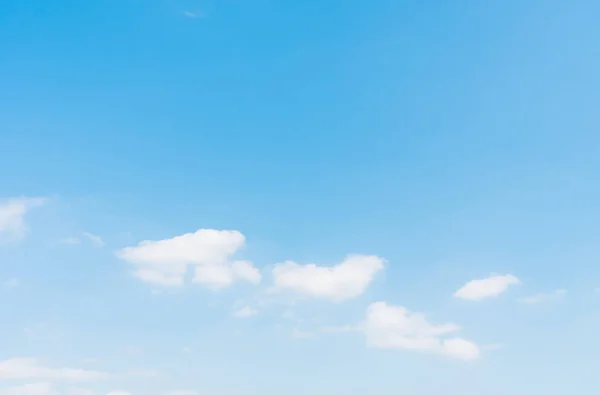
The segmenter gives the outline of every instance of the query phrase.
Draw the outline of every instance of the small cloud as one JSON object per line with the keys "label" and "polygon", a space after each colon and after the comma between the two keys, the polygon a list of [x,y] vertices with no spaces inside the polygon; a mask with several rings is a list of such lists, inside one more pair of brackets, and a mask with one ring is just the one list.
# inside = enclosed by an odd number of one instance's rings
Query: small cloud
{"label": "small cloud", "polygon": [[518,299],[519,302],[526,304],[537,304],[541,303],[548,302],[559,299],[563,297],[567,294],[567,291],[563,289],[559,289],[555,291],[550,293],[541,293],[528,297]]}
{"label": "small cloud", "polygon": [[39,197],[33,198],[19,197],[21,198],[14,198],[3,201],[0,201],[0,236],[7,241],[18,241],[25,237],[29,229],[25,221],[25,216],[29,211],[46,203],[48,199]]}
{"label": "small cloud", "polygon": [[290,293],[300,297],[325,300],[338,303],[359,297],[364,294],[375,278],[376,274],[384,269],[386,261],[381,257],[356,254],[351,254],[334,266],[318,266],[314,264],[301,264],[291,261],[275,264],[272,270],[274,285],[267,291],[272,294],[282,292]]}
{"label": "small cloud", "polygon": [[476,344],[460,337],[456,337],[455,333],[461,330],[460,326],[453,323],[434,324],[429,322],[424,314],[410,311],[402,306],[394,306],[384,302],[375,302],[368,307],[365,320],[360,326],[366,338],[367,345],[372,348],[405,350],[426,352],[464,360],[473,360],[480,357],[480,347]]}
{"label": "small cloud", "polygon": [[86,237],[94,246],[99,247],[103,247],[105,244],[101,237],[84,231],[83,236]]}
{"label": "small cloud", "polygon": [[249,306],[245,306],[240,309],[234,312],[233,316],[237,318],[247,318],[253,316],[257,314],[257,310],[254,309]]}
{"label": "small cloud", "polygon": [[516,277],[512,275],[500,275],[492,273],[489,277],[482,279],[477,279],[469,281],[465,285],[455,292],[453,296],[460,299],[474,301],[478,301],[489,298],[496,297],[505,292],[510,286],[521,284],[520,280]]}
{"label": "small cloud", "polygon": [[21,281],[17,278],[12,278],[8,280],[7,280],[2,283],[2,287],[6,289],[14,289],[19,287],[22,285]]}
{"label": "small cloud", "polygon": [[104,246],[105,244],[101,237],[88,232],[83,232],[80,237],[74,236],[70,236],[65,238],[60,241],[61,244],[70,245],[78,245],[82,243],[82,238],[88,241],[95,247],[99,248]]}

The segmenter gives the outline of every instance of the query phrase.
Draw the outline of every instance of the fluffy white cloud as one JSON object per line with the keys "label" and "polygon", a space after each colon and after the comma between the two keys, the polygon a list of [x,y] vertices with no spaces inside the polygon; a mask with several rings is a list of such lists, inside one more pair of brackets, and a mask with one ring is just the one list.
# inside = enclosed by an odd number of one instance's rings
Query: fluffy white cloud
{"label": "fluffy white cloud", "polygon": [[1,361],[0,362],[0,380],[14,379],[23,380],[28,380],[32,379],[37,380],[75,381],[86,381],[100,379],[107,376],[105,373],[96,371],[80,369],[66,368],[54,368],[41,365],[38,360],[31,358],[15,358]]}
{"label": "fluffy white cloud", "polygon": [[257,314],[257,310],[254,309],[249,306],[245,306],[233,312],[233,316],[237,318],[247,318],[253,316]]}
{"label": "fluffy white cloud", "polygon": [[460,330],[459,326],[451,323],[436,325],[429,323],[423,314],[410,312],[404,307],[390,305],[385,302],[375,302],[368,307],[365,320],[361,328],[364,332],[369,347],[379,348],[402,349],[434,353],[465,360],[477,359],[480,355],[480,348],[475,344],[467,340],[457,337],[449,338],[445,336]]}
{"label": "fluffy white cloud", "polygon": [[255,284],[259,283],[261,279],[260,271],[249,261],[231,261],[231,257],[245,245],[245,238],[239,231],[205,229],[201,229],[193,233],[189,233],[172,238],[156,241],[143,241],[136,246],[123,248],[117,252],[117,256],[135,266],[135,276],[146,282],[165,287],[180,286],[184,284],[186,273],[189,265],[195,270],[191,281],[215,290],[230,286],[236,281],[243,281]]}
{"label": "fluffy white cloud", "polygon": [[521,298],[520,297],[519,302],[527,304],[535,304],[552,301],[563,297],[566,295],[567,291],[563,289],[559,289],[555,291],[550,293],[540,293],[532,296]]}
{"label": "fluffy white cloud", "polygon": [[15,241],[21,239],[26,235],[28,228],[25,219],[26,214],[32,209],[43,205],[48,200],[44,198],[14,198],[0,202],[0,236],[7,241]]}
{"label": "fluffy white cloud", "polygon": [[482,279],[478,279],[467,282],[464,286],[454,293],[455,297],[466,300],[476,301],[498,296],[507,290],[509,286],[521,284],[520,280],[516,277],[512,275],[505,275],[491,274],[488,278]]}
{"label": "fluffy white cloud", "polygon": [[385,261],[381,258],[376,256],[356,255],[348,255],[344,261],[332,267],[318,266],[314,264],[299,264],[292,261],[276,264],[272,271],[274,282],[273,292],[285,290],[302,296],[329,300],[339,302],[357,297],[364,293],[378,271],[383,270]]}
{"label": "fluffy white cloud", "polygon": [[34,383],[30,384],[27,384],[15,386],[12,386],[4,388],[0,388],[0,395],[54,395],[56,394],[49,383]]}

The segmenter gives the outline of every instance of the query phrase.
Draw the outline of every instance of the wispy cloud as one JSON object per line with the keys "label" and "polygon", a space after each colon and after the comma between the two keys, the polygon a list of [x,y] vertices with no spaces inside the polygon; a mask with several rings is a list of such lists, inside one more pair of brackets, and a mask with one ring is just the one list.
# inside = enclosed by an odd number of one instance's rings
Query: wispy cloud
{"label": "wispy cloud", "polygon": [[541,293],[527,297],[521,298],[517,300],[520,302],[526,304],[537,304],[551,301],[559,299],[564,297],[567,293],[567,291],[563,289],[559,289],[555,291],[550,293]]}
{"label": "wispy cloud", "polygon": [[86,238],[95,246],[98,247],[103,247],[105,244],[101,237],[90,233],[88,232],[84,232],[83,235]]}
{"label": "wispy cloud", "polygon": [[55,368],[42,365],[36,358],[14,358],[9,360],[0,361],[0,380],[26,380],[30,379],[43,380],[70,381],[86,381],[95,380],[107,377],[106,373],[90,370],[67,368]]}
{"label": "wispy cloud", "polygon": [[195,19],[201,18],[205,18],[209,15],[204,11],[198,10],[194,11],[188,10],[184,10],[182,13],[182,15],[188,18]]}
{"label": "wispy cloud", "polygon": [[91,243],[95,247],[99,248],[104,247],[105,243],[101,237],[97,235],[87,232],[82,232],[81,237],[75,236],[70,236],[65,238],[60,241],[61,244],[72,245],[77,245],[82,243],[84,239]]}
{"label": "wispy cloud", "polygon": [[48,199],[41,197],[30,198],[24,197],[19,197],[6,200],[0,202],[0,241],[17,241],[25,237],[28,231],[28,226],[25,221],[25,217],[28,212],[37,207],[44,205]]}

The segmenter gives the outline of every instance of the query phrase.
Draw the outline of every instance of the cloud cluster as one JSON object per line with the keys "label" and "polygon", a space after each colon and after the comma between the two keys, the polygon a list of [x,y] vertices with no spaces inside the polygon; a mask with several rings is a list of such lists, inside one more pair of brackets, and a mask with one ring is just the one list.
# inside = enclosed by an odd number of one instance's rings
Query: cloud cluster
{"label": "cloud cluster", "polygon": [[245,236],[238,231],[206,229],[200,229],[195,232],[157,241],[143,241],[136,246],[123,248],[117,252],[117,257],[134,265],[134,275],[141,280],[154,285],[169,287],[180,286],[185,283],[187,270],[190,266],[193,271],[192,282],[203,285],[211,289],[216,290],[230,286],[237,281],[241,281],[257,284],[261,281],[261,274],[250,261],[231,260],[232,256],[240,250],[245,244]]}
{"label": "cloud cluster", "polygon": [[[155,286],[178,287],[190,282],[215,290],[229,287],[238,281],[258,285],[262,279],[261,273],[251,261],[234,258],[246,244],[245,236],[237,230],[200,229],[194,232],[160,240],[148,240],[116,251],[117,257],[131,265],[135,278]],[[425,352],[465,360],[477,359],[485,347],[455,335],[462,328],[454,323],[433,324],[423,314],[381,301],[370,304],[360,325],[329,328],[326,332],[339,332],[358,331],[364,334],[368,346],[374,348],[398,349]],[[335,265],[301,264],[290,260],[275,264],[271,270],[272,284],[267,290],[274,295],[289,294],[297,299],[313,299],[339,303],[357,298],[364,294],[380,272],[384,270],[387,261],[375,255],[350,254]],[[43,395],[54,394],[49,382],[60,381],[89,381],[107,377],[106,373],[81,369],[47,367],[34,358],[14,358],[0,362],[0,380],[39,380],[44,382],[0,389],[0,395]],[[521,284],[520,280],[511,274],[492,274],[486,278],[470,280],[453,294],[456,298],[472,301],[478,301],[499,296],[512,286]],[[45,203],[43,198],[19,198],[9,200],[0,205],[0,235],[10,235],[14,240],[23,237],[27,230],[24,218],[28,211]],[[564,296],[566,291],[558,290],[549,294],[540,294],[520,299],[522,303],[539,303]],[[105,245],[101,237],[84,232],[80,237],[65,238],[64,243],[77,244],[84,239],[99,247]],[[257,310],[249,305],[243,305],[233,312],[235,318],[246,318],[257,314]],[[297,338],[313,337],[313,333],[301,331],[295,328],[293,335]],[[175,391],[168,395],[194,395],[188,391]],[[131,395],[125,391],[113,391],[107,395]]]}
{"label": "cloud cluster", "polygon": [[462,329],[457,324],[449,323],[436,325],[429,322],[422,313],[414,313],[401,306],[392,306],[385,302],[375,302],[368,307],[365,320],[361,327],[366,337],[367,345],[376,348],[400,349],[427,352],[465,360],[477,359],[480,355],[480,349],[476,344],[459,337],[446,337]]}

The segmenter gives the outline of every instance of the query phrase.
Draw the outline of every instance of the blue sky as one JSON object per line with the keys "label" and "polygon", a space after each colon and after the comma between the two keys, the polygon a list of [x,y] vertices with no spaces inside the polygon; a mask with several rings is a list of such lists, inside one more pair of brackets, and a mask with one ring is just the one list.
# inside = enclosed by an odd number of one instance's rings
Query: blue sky
{"label": "blue sky", "polygon": [[326,2],[149,0],[32,1],[4,0],[0,5],[0,295],[0,395],[235,395],[304,394],[527,395],[597,394],[600,356],[600,250],[600,115],[599,3],[591,1],[517,0],[444,2],[331,0]]}

